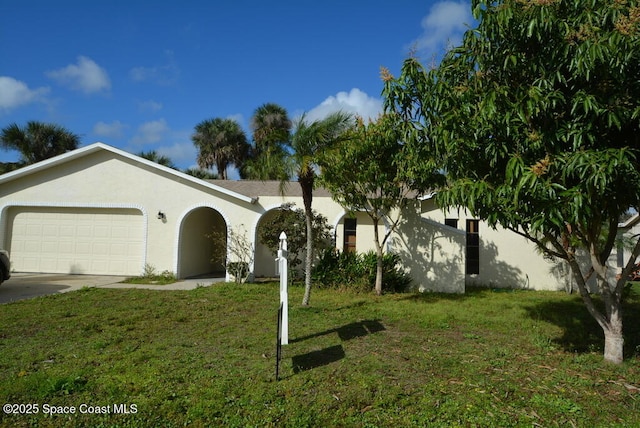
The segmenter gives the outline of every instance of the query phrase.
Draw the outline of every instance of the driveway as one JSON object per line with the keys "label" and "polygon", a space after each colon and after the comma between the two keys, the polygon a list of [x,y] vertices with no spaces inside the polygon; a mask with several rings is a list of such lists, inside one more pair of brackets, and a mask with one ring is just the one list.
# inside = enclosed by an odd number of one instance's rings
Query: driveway
{"label": "driveway", "polygon": [[215,282],[222,282],[225,278],[202,278],[181,280],[175,283],[166,285],[138,284],[125,284],[119,283],[127,277],[120,276],[81,275],[53,274],[12,273],[11,278],[0,285],[0,303],[4,303],[52,294],[77,290],[86,287],[117,288],[140,288],[162,290],[185,290],[203,286],[210,285]]}

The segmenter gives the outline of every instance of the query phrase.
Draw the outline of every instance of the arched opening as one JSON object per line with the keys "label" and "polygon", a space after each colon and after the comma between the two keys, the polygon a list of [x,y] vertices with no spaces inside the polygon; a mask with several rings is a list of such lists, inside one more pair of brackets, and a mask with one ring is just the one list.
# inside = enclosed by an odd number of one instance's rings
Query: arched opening
{"label": "arched opening", "polygon": [[178,262],[178,273],[181,278],[204,276],[225,276],[226,271],[227,239],[227,224],[222,215],[214,209],[207,207],[200,207],[191,211],[183,218],[180,230],[180,242]]}
{"label": "arched opening", "polygon": [[275,208],[264,213],[259,220],[256,228],[255,245],[255,250],[254,273],[256,278],[271,278],[276,276],[276,266],[275,259],[276,255],[264,244],[261,241],[261,233],[266,222],[274,218],[280,210],[280,208]]}

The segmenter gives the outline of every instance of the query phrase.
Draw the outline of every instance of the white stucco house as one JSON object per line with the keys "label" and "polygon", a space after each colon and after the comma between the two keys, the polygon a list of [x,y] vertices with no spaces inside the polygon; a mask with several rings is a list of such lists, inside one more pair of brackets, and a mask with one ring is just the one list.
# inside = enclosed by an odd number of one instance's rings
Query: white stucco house
{"label": "white stucco house", "polygon": [[[254,263],[250,268],[254,276],[273,276],[275,268],[274,257],[258,240],[259,224],[287,201],[303,207],[298,183],[288,185],[283,196],[278,182],[201,180],[101,143],[96,143],[0,176],[0,246],[10,251],[13,272],[34,272],[140,276],[147,264],[159,271],[168,270],[183,278],[224,271],[224,265],[215,266],[210,262],[213,251],[227,251],[216,247],[205,235],[214,230],[245,230],[255,249]],[[442,212],[430,197],[417,198],[403,211],[400,225],[390,238],[387,249],[400,255],[404,267],[413,278],[416,289],[462,293],[468,284],[537,289],[563,289],[569,277],[562,265],[545,259],[524,238],[504,230],[494,230],[463,212]],[[351,219],[323,188],[314,192],[314,209],[325,216],[334,228],[336,246],[340,249],[367,251],[374,248],[372,222],[361,212]]]}

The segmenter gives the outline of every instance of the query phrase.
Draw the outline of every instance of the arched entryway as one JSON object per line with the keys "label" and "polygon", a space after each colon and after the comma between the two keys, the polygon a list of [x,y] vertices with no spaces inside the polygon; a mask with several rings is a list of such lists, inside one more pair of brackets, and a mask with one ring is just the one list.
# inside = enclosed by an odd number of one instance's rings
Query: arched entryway
{"label": "arched entryway", "polygon": [[261,241],[261,234],[263,226],[266,222],[272,220],[277,215],[280,210],[280,206],[267,211],[260,218],[255,229],[255,250],[254,273],[256,278],[270,278],[276,276],[276,266],[275,259],[276,255],[264,244]]}
{"label": "arched entryway", "polygon": [[[180,238],[177,273],[180,278],[185,278],[201,276],[226,276],[226,263],[227,247],[226,243],[227,233],[227,224],[223,216],[215,209],[208,207],[199,207],[192,210],[184,216],[180,228]],[[214,234],[214,239],[209,235]]]}

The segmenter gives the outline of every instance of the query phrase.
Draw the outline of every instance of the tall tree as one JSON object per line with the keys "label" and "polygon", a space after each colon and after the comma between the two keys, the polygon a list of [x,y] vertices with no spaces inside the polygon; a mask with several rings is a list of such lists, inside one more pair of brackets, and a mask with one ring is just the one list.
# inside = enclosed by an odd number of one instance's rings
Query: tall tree
{"label": "tall tree", "polygon": [[290,169],[296,177],[301,187],[305,214],[305,219],[307,234],[307,244],[305,262],[305,291],[303,296],[302,305],[309,305],[311,286],[311,274],[314,252],[313,219],[312,202],[319,156],[344,138],[346,132],[352,125],[352,115],[341,112],[337,112],[329,115],[323,119],[310,122],[306,121],[305,115],[296,121],[291,141],[291,153],[288,160],[288,164]]}
{"label": "tall tree", "polygon": [[[400,221],[402,210],[412,193],[412,182],[407,174],[406,163],[409,147],[404,143],[403,126],[398,115],[391,113],[380,116],[377,120],[366,123],[359,118],[355,127],[348,135],[348,139],[334,149],[325,153],[322,163],[322,183],[331,191],[333,199],[342,205],[346,210],[366,213],[373,222],[374,237],[377,259],[375,290],[377,294],[382,294],[383,274],[383,259],[384,247],[389,237]],[[420,180],[427,180],[427,174],[431,179],[432,186],[439,175],[433,167],[428,173],[422,164],[423,173]],[[379,233],[379,226],[384,223],[386,227],[382,238]]]}
{"label": "tall tree", "polygon": [[248,154],[249,146],[245,133],[237,122],[231,119],[214,118],[200,122],[195,128],[195,132],[192,136],[192,141],[199,151],[197,159],[197,163],[200,168],[207,169],[215,166],[218,174],[221,179],[227,179],[227,169],[230,165],[241,166]]}
{"label": "tall tree", "polygon": [[[448,186],[437,194],[437,201],[444,207],[466,207],[473,215],[485,219],[492,227],[501,226],[527,238],[548,255],[566,261],[570,267],[587,310],[602,328],[605,337],[604,360],[619,363],[623,360],[623,325],[621,308],[624,287],[640,250],[640,239],[636,238],[633,250],[619,280],[614,280],[608,260],[614,246],[619,218],[631,207],[638,209],[640,204],[640,170],[638,160],[640,140],[640,7],[637,0],[534,0],[473,0],[473,13],[479,23],[477,28],[466,33],[461,46],[450,51],[436,69],[426,72],[414,57],[405,60],[400,78],[386,77],[387,108],[398,111],[413,128],[413,137],[420,140],[424,151],[438,153],[449,178]],[[594,273],[602,304],[591,294],[587,281]]]}
{"label": "tall tree", "polygon": [[24,165],[32,164],[67,152],[75,149],[79,146],[80,139],[77,135],[56,124],[45,123],[34,121],[28,121],[25,127],[21,127],[14,123],[2,129],[0,137],[0,143],[4,149],[11,149],[19,152],[22,158],[20,162]]}
{"label": "tall tree", "polygon": [[251,154],[251,158],[243,168],[242,173],[249,178],[263,180],[282,180],[287,179],[287,171],[285,165],[285,159],[288,155],[287,148],[290,138],[292,123],[285,108],[275,103],[267,103],[262,105],[255,110],[250,123],[254,145]]}

